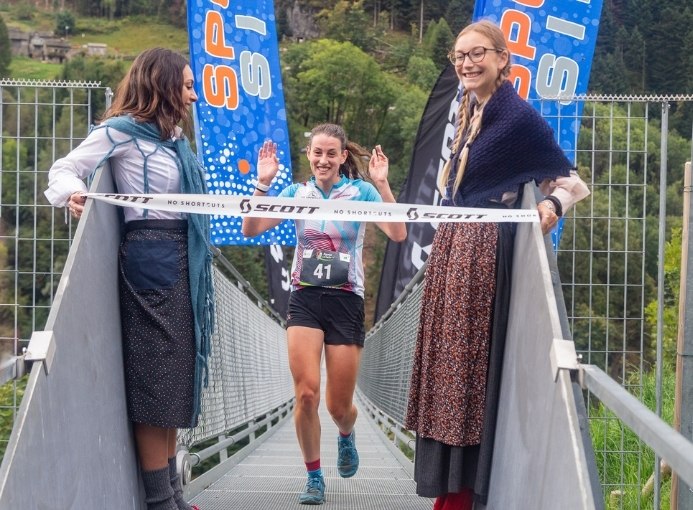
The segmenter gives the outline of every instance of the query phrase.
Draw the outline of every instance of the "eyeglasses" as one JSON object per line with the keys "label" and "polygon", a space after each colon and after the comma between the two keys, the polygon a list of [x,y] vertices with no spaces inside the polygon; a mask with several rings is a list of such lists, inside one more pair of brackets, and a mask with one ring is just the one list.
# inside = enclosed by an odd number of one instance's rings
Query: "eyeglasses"
{"label": "eyeglasses", "polygon": [[486,52],[490,51],[501,52],[505,50],[493,48],[488,48],[481,46],[472,48],[469,52],[460,52],[456,53],[452,52],[447,55],[452,64],[457,65],[462,65],[466,57],[468,57],[472,63],[478,63],[484,60]]}

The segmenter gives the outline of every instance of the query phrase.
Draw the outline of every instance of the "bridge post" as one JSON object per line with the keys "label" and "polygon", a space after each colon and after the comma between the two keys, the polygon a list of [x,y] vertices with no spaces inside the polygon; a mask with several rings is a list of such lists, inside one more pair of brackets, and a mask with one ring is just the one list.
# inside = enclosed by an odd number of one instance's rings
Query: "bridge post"
{"label": "bridge post", "polygon": [[[692,190],[691,161],[685,164],[683,199],[683,216],[682,239],[681,268],[679,302],[679,322],[677,344],[676,369],[676,382],[674,428],[689,440],[693,441],[693,259],[693,236],[691,230],[693,226]],[[682,480],[674,474],[672,479],[671,500],[671,510],[693,510],[693,495],[689,486]]]}

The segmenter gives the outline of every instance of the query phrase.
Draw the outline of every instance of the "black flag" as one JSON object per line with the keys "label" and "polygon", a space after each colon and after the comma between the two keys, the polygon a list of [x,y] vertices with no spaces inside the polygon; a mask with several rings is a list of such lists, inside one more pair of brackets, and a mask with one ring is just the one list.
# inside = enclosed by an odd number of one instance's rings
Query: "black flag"
{"label": "black flag", "polygon": [[281,245],[267,245],[265,248],[265,260],[269,291],[269,303],[280,316],[285,319],[287,314],[290,291],[290,270],[287,265],[284,249]]}
{"label": "black flag", "polygon": [[[439,173],[450,156],[450,148],[454,135],[456,117],[459,101],[459,80],[452,65],[447,65],[438,78],[430,95],[419,125],[408,176],[403,189],[398,198],[398,202],[437,205],[441,198],[437,190],[436,182]],[[408,238],[400,244],[388,241],[384,258],[375,312],[376,321],[386,312],[408,283],[423,265],[429,253],[435,229],[434,225],[427,223],[411,223],[408,227]]]}

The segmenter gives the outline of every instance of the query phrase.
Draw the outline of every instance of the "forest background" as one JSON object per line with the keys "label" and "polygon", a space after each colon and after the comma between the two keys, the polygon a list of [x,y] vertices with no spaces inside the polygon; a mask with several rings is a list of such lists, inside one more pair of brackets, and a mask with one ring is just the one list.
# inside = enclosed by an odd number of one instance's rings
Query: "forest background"
{"label": "forest background", "polygon": [[[456,33],[471,20],[475,0],[276,0],[275,6],[295,180],[304,180],[310,173],[302,150],[306,143],[304,133],[320,122],[342,123],[351,139],[369,148],[381,143],[391,162],[390,179],[395,195],[406,179],[420,117],[434,82],[445,65]],[[0,78],[94,81],[114,89],[135,56],[146,47],[163,46],[188,54],[186,2],[181,0],[24,0],[0,2]],[[684,28],[693,25],[693,10],[687,1],[605,0],[588,92],[616,95],[673,94],[693,91],[693,58],[693,32]],[[672,103],[670,122],[670,189],[671,233],[679,235],[681,204],[680,193],[684,163],[690,156],[689,141],[693,116],[693,102]],[[61,65],[11,55],[7,28],[54,34],[69,43],[75,54]],[[246,247],[221,247],[222,252],[264,298],[268,295],[263,248]],[[371,325],[386,237],[369,224],[365,248],[367,321]],[[88,43],[106,43],[108,50],[104,57],[88,57],[84,49]],[[647,211],[652,232],[651,241],[656,243],[656,206]],[[649,200],[656,204],[658,193],[657,175],[653,175]],[[103,113],[103,98],[96,97],[95,115]],[[647,268],[652,282],[656,282],[656,267]],[[671,293],[668,304],[674,309],[677,297]],[[52,161],[41,161],[38,168],[48,168]],[[677,268],[675,263],[669,281],[674,282]]]}

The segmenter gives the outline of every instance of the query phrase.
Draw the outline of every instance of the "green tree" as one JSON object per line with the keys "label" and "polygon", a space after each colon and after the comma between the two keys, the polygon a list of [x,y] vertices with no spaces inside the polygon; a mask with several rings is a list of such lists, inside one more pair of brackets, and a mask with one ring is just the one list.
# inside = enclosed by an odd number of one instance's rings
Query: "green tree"
{"label": "green tree", "polygon": [[425,45],[427,52],[431,59],[439,69],[443,69],[449,62],[448,55],[453,46],[455,38],[446,20],[441,18],[437,23],[432,23],[427,31],[427,36],[425,41]]}
{"label": "green tree", "polygon": [[428,98],[429,92],[421,89],[417,86],[405,84],[397,84],[395,90],[396,99],[391,111],[390,120],[387,124],[380,139],[384,149],[390,158],[391,162],[389,174],[389,180],[395,195],[405,181],[408,172],[419,123]]}
{"label": "green tree", "polygon": [[[32,144],[19,143],[13,138],[5,138],[3,142],[2,165],[3,170],[0,174],[2,182],[2,195],[3,213],[0,219],[0,233],[11,238],[18,236],[17,242],[5,243],[0,251],[0,269],[6,270],[0,282],[8,299],[4,299],[2,303],[14,303],[20,306],[0,308],[0,318],[10,319],[1,323],[11,325],[12,331],[4,338],[28,339],[35,328],[32,328],[32,304],[46,305],[47,301],[42,298],[40,290],[34,289],[34,282],[29,278],[21,278],[20,274],[28,274],[34,266],[34,251],[30,239],[34,232],[28,236],[25,230],[30,225],[36,225],[36,238],[51,239],[50,222],[42,223],[48,211],[36,211],[29,205],[34,203],[34,191],[37,187],[37,173],[33,171],[30,162],[32,156],[27,146]],[[44,263],[50,259],[50,254],[42,253],[43,259],[37,262]],[[23,135],[29,138],[29,132],[22,131]]]}
{"label": "green tree", "polygon": [[[644,105],[631,104],[627,107],[617,104],[586,104],[578,147],[578,166],[581,177],[592,184],[590,224],[577,226],[575,238],[562,241],[561,250],[589,253],[588,257],[564,258],[559,251],[559,266],[561,275],[571,275],[571,281],[575,282],[574,292],[565,296],[569,309],[575,308],[573,334],[579,348],[588,349],[584,339],[591,338],[592,362],[608,368],[612,377],[621,378],[629,365],[637,362],[642,350],[647,364],[654,361],[654,324],[651,313],[656,307],[657,258],[649,255],[643,259],[639,253],[656,254],[659,235],[660,125],[657,119],[645,120]],[[690,140],[672,132],[668,138],[667,215],[671,250],[681,242],[675,240],[677,226],[681,224],[683,172],[684,163],[690,156]],[[665,323],[675,323],[676,306],[674,302],[676,255],[668,254],[670,273],[666,281]],[[641,316],[644,303],[651,316],[642,324],[645,334],[645,346],[641,346],[640,321],[627,319]],[[624,346],[625,359],[610,346]]]}
{"label": "green tree", "polygon": [[[127,67],[126,63],[121,60],[112,60],[94,57],[77,56],[65,62],[60,78],[67,81],[79,81],[99,83],[104,87],[109,87],[114,90],[125,74]],[[94,122],[98,117],[104,113],[106,101],[104,90],[94,90],[91,100],[93,117],[89,122]]]}
{"label": "green tree", "polygon": [[[677,6],[663,9],[656,24],[652,29],[652,38],[648,40],[647,51],[647,65],[646,72],[651,91],[657,93],[683,93],[688,73],[677,72],[682,62],[676,57],[685,45],[685,38],[688,32],[680,27],[693,25],[693,12],[689,6],[683,9]],[[684,54],[680,57],[685,59]]]}
{"label": "green tree", "polygon": [[429,92],[434,84],[439,74],[439,70],[430,58],[413,55],[410,59],[407,68],[407,81],[412,84],[417,86],[424,91]]}
{"label": "green tree", "polygon": [[375,34],[369,18],[362,8],[363,1],[352,2],[345,0],[339,0],[335,6],[329,9],[324,9],[317,15],[318,23],[324,37],[342,42],[350,42],[364,51],[369,53],[375,46]]}
{"label": "green tree", "polygon": [[4,20],[0,16],[0,77],[9,77],[9,67],[12,59],[11,50],[11,44],[9,38],[8,30]]}
{"label": "green tree", "polygon": [[25,391],[28,376],[26,376],[16,381],[12,381],[0,386],[0,460],[4,455],[5,451],[14,423],[15,414],[21,400]]}
{"label": "green tree", "polygon": [[625,94],[628,90],[628,81],[626,77],[627,73],[622,59],[617,57],[614,53],[602,53],[595,56],[592,65],[592,69],[588,89],[589,93],[602,94]]}
{"label": "green tree", "polygon": [[397,73],[406,73],[410,58],[415,54],[422,57],[426,56],[424,50],[419,45],[415,36],[411,34],[409,37],[396,41],[387,51],[383,60],[383,67],[385,70]]}
{"label": "green tree", "polygon": [[[14,288],[10,273],[4,270],[9,269],[8,262],[8,249],[3,240],[0,244],[0,303],[13,303],[10,289]],[[14,338],[13,319],[13,306],[0,305],[0,338]],[[6,226],[3,220],[0,220],[0,236],[6,236]],[[4,347],[0,342],[0,359],[2,356]]]}
{"label": "green tree", "polygon": [[623,65],[628,69],[629,85],[631,93],[643,94],[645,90],[646,80],[645,74],[646,44],[641,32],[635,27],[627,36],[623,42]]}
{"label": "green tree", "polygon": [[219,249],[222,254],[247,280],[254,289],[267,301],[269,292],[265,267],[264,253],[265,247],[251,246],[220,246]]}
{"label": "green tree", "polygon": [[430,57],[430,50],[435,32],[437,31],[437,27],[438,23],[434,20],[432,20],[426,25],[422,42],[426,55]]}
{"label": "green tree", "polygon": [[[678,329],[678,315],[681,266],[682,229],[676,226],[672,231],[671,238],[666,244],[664,258],[664,295],[662,341],[663,347],[663,362],[669,367],[674,367],[676,363],[676,352]],[[651,331],[656,331],[658,311],[658,300],[654,299],[645,307],[645,317]],[[656,342],[649,344],[649,358],[655,360]]]}
{"label": "green tree", "polygon": [[[340,43],[328,40],[319,40],[302,46],[309,46],[307,57],[295,67],[291,65],[287,73],[287,104],[292,118],[297,120],[306,128],[312,128],[314,124],[322,122],[341,124],[352,139],[366,146],[375,144],[386,121],[394,100],[393,79],[382,72],[374,59],[349,42]],[[293,62],[298,60],[289,56],[288,61]],[[300,53],[305,54],[305,49],[301,49]],[[340,76],[344,79],[335,79]]]}
{"label": "green tree", "polygon": [[474,6],[474,0],[452,0],[448,6],[444,17],[447,21],[451,29],[452,33],[456,36],[465,26],[471,22]]}
{"label": "green tree", "polygon": [[63,10],[56,14],[55,19],[55,29],[56,33],[67,36],[69,34],[74,34],[76,21],[74,16],[71,11]]}

